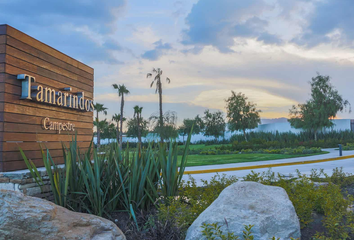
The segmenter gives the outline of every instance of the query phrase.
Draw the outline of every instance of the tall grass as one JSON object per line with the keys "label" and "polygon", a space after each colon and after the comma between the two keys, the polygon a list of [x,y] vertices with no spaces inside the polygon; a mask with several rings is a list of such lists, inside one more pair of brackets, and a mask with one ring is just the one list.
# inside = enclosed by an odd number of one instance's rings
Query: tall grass
{"label": "tall grass", "polygon": [[[43,162],[50,180],[55,203],[59,205],[75,211],[86,212],[100,216],[107,215],[116,210],[128,211],[135,220],[135,212],[139,210],[146,210],[153,206],[160,197],[168,197],[177,195],[187,161],[188,151],[190,140],[190,135],[189,137],[182,156],[182,162],[178,167],[177,154],[177,143],[170,143],[168,150],[166,144],[149,144],[146,149],[130,149],[127,147],[124,151],[120,150],[118,144],[112,144],[105,154],[98,154],[96,150],[90,146],[88,150],[83,152],[78,148],[76,136],[68,146],[63,145],[64,166],[60,167],[55,164],[48,149],[43,148],[42,153]],[[20,149],[20,151],[26,164],[37,184],[42,187],[44,182],[36,167],[31,160],[26,157],[24,152]]]}

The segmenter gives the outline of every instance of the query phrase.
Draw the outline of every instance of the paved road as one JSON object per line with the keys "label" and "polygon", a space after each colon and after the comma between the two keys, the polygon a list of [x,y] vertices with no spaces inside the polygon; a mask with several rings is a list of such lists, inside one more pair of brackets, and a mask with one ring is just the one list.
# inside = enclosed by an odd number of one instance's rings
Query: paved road
{"label": "paved road", "polygon": [[[196,179],[197,183],[200,184],[202,179],[204,180],[208,180],[215,175],[218,169],[225,168],[229,168],[249,166],[253,166],[269,164],[292,162],[304,162],[314,160],[333,158],[339,156],[338,150],[332,149],[324,149],[322,150],[327,151],[330,153],[321,155],[306,157],[288,159],[265,161],[246,163],[225,164],[204,166],[188,167],[187,166],[186,171],[201,170],[212,169],[216,169],[214,173],[192,174],[191,176]],[[354,174],[354,158],[349,159],[332,161],[326,162],[307,164],[303,164],[289,166],[273,167],[272,171],[286,175],[290,175],[291,174],[296,175],[296,169],[300,170],[301,173],[306,174],[310,174],[312,169],[324,169],[324,173],[331,174],[334,168],[339,167],[343,167],[343,171],[345,172]],[[235,171],[219,172],[219,174],[224,174],[224,173],[228,176],[234,175],[240,178],[245,176],[251,172],[251,170],[239,170]],[[343,151],[343,156],[354,155],[354,151]],[[268,168],[260,168],[252,170],[255,172],[263,172],[268,170]],[[186,180],[189,178],[186,174],[183,179]]]}

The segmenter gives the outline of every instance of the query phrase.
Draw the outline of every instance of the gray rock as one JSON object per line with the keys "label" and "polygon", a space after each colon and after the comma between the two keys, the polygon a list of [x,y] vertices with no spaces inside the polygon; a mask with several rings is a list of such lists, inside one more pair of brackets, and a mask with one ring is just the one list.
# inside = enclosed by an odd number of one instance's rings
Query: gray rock
{"label": "gray rock", "polygon": [[126,238],[119,228],[111,221],[93,215],[73,212],[48,201],[38,198],[30,197],[25,195],[20,192],[5,190],[0,190],[0,240],[7,239],[13,239],[24,240],[33,239],[37,240],[52,239],[50,240],[64,239],[68,240],[71,239],[82,240],[86,239],[99,240],[125,240]]}
{"label": "gray rock", "polygon": [[300,224],[294,208],[286,192],[283,188],[263,185],[259,183],[246,181],[235,183],[223,190],[219,196],[193,223],[188,230],[186,240],[205,239],[202,235],[202,223],[218,223],[225,235],[229,231],[242,238],[242,232],[245,225],[255,225],[252,229],[254,239],[261,240],[267,240],[273,236],[287,240],[291,237],[296,238],[300,238]]}

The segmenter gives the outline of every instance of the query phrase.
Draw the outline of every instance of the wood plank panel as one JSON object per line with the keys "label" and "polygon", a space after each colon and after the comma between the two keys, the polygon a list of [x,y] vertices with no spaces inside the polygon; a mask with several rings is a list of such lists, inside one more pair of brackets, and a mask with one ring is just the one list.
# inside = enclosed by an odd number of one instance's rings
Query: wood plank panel
{"label": "wood plank panel", "polygon": [[[12,152],[17,151],[19,150],[19,146],[23,151],[32,150],[40,150],[40,144],[44,148],[61,150],[63,145],[62,144],[69,148],[70,142],[0,142],[1,145],[2,143],[3,148],[3,152],[7,152],[8,151]],[[77,145],[81,152],[81,149],[87,148],[90,146],[91,142],[77,142]]]}
{"label": "wood plank panel", "polygon": [[[0,113],[0,121],[2,121],[10,123],[14,123],[31,124],[39,125],[42,123],[43,117],[25,115],[21,114],[5,113],[7,114]],[[74,124],[76,128],[85,129],[91,129],[94,127],[93,126],[92,122],[85,122],[69,121]],[[52,118],[49,119],[54,122],[63,121],[62,119]]]}
{"label": "wood plank panel", "polygon": [[0,73],[5,73],[5,63],[1,63],[0,61]]}
{"label": "wood plank panel", "polygon": [[[6,40],[6,44],[20,50],[40,59],[53,64],[64,69],[74,73],[78,75],[84,76],[85,78],[93,80],[93,74],[91,74],[78,68],[71,65],[48,54],[37,49],[31,46],[20,41],[9,36],[7,36]],[[1,40],[1,35],[0,38],[0,44],[2,43]]]}
{"label": "wood plank panel", "polygon": [[0,44],[6,44],[7,42],[7,36],[5,35],[0,35]]}
{"label": "wood plank panel", "polygon": [[[30,75],[36,78],[37,83],[43,84],[47,84],[49,86],[56,86],[59,88],[69,87],[73,87],[73,92],[75,91],[80,92],[82,91],[88,94],[91,93],[93,96],[93,87],[82,83],[81,82],[69,80],[65,78],[63,78],[59,80],[55,80],[39,75],[35,73],[30,73]],[[17,75],[26,72],[27,70],[7,64],[6,67],[6,72],[8,76],[5,77],[5,81],[9,81],[8,77],[10,76],[10,78],[15,80],[16,84],[20,84],[18,80],[16,80]]]}
{"label": "wood plank panel", "polygon": [[[2,162],[3,166],[3,171],[9,172],[10,171],[15,171],[21,169],[27,169],[27,167],[24,161],[25,160],[17,160],[19,161]],[[31,159],[36,166],[39,167],[43,167],[43,160],[41,159]],[[64,162],[64,161],[63,157],[57,157],[52,160],[57,164],[63,164]]]}
{"label": "wood plank panel", "polygon": [[[19,66],[23,69],[32,73],[34,73],[48,78],[62,82],[69,82],[67,83],[76,82],[80,82],[87,85],[92,87],[93,85],[93,81],[89,81],[84,79],[83,78],[78,76],[77,79],[72,79],[57,73],[47,70],[36,65],[22,60],[18,58],[6,54],[6,56],[5,60],[7,64],[14,66]],[[0,55],[0,62],[4,62],[5,61],[1,61],[1,53]]]}
{"label": "wood plank panel", "polygon": [[[3,127],[4,128],[6,132],[29,133],[53,134],[59,134],[58,131],[52,130],[47,130],[43,129],[41,125],[26,124],[18,123],[8,123],[4,122],[6,123],[2,123]],[[76,132],[79,135],[92,135],[93,133],[92,129],[88,128],[77,128],[75,125],[75,131],[61,131],[60,135],[73,134]],[[1,126],[0,124],[0,128],[1,130]]]}
{"label": "wood plank panel", "polygon": [[[50,79],[44,80],[47,78],[40,77],[36,79],[36,83],[33,85],[41,85],[45,87],[49,87],[58,90],[62,89],[69,86],[67,84],[63,84],[59,82]],[[13,75],[5,73],[0,73],[0,83],[5,83],[13,85],[19,87],[16,89],[21,89],[21,81],[17,80],[17,75]],[[76,87],[72,87],[72,89],[71,93],[84,92],[85,94],[85,99],[93,100],[93,96],[92,89],[92,87],[90,91],[83,90],[85,89],[80,89]],[[18,94],[22,91],[17,91]]]}
{"label": "wood plank panel", "polygon": [[[45,134],[41,134],[23,133],[19,133],[3,132],[3,141],[22,141],[26,142],[41,141],[46,141],[51,142],[56,141],[60,142],[61,141],[71,141],[74,135],[76,134],[51,134],[53,135]],[[78,135],[77,138],[78,141],[91,141],[92,139],[92,135]]]}
{"label": "wood plank panel", "polygon": [[92,68],[70,57],[51,47],[27,35],[7,25],[7,29],[6,34],[10,36],[36,48],[63,61],[67,63],[85,71],[91,74],[95,73],[94,72]]}
{"label": "wood plank panel", "polygon": [[[7,162],[14,161],[23,160],[23,158],[20,152],[19,151],[16,151],[12,152],[3,152],[3,155],[4,159],[7,159],[3,162]],[[24,151],[25,154],[28,159],[38,159],[42,158],[42,154],[40,150],[41,149],[34,151]],[[50,150],[50,153],[52,157],[60,157],[63,155],[63,151],[58,149],[59,150]]]}
{"label": "wood plank panel", "polygon": [[[14,151],[16,152],[3,152],[3,155],[4,159],[7,159],[3,162],[8,162],[22,160],[24,159],[19,151]],[[35,150],[37,151],[24,151],[25,154],[28,159],[38,159],[42,158],[42,154],[40,150]],[[62,149],[56,149],[58,150],[50,149],[50,154],[52,158],[62,157],[63,156],[63,152]],[[81,152],[85,152],[89,149],[86,148],[81,150],[83,151]]]}
{"label": "wood plank panel", "polygon": [[[0,95],[4,94],[4,98],[3,102],[25,106],[34,107],[40,109],[47,110],[51,110],[56,112],[65,113],[69,113],[81,116],[91,117],[91,118],[93,122],[93,112],[80,111],[78,110],[52,105],[51,104],[39,103],[35,101],[19,99],[21,95],[16,95],[4,92],[2,94],[0,90]],[[5,85],[5,92],[8,85],[6,83]],[[0,97],[1,100],[3,98],[1,97]],[[2,85],[0,82],[0,86]]]}
{"label": "wood plank panel", "polygon": [[4,111],[6,113],[16,113],[26,115],[45,117],[54,118],[70,121],[87,122],[93,123],[93,120],[91,116],[81,116],[74,113],[69,112],[67,113],[58,112],[50,110],[41,109],[33,107],[19,105],[7,103],[4,105],[4,103],[0,103],[4,106]]}
{"label": "wood plank panel", "polygon": [[5,53],[1,53],[3,54],[0,54],[0,63],[5,63],[6,61],[6,57]]}
{"label": "wood plank panel", "polygon": [[[85,99],[92,100],[94,91],[93,87],[94,83],[93,78],[94,70],[90,67],[25,34],[7,25],[0,25],[0,171],[11,171],[27,168],[19,151],[19,146],[24,150],[27,156],[39,167],[43,165],[39,142],[46,146],[50,151],[54,161],[63,164],[62,149],[62,142],[68,145],[75,136],[81,149],[86,149],[90,146],[93,135],[93,112],[87,112],[31,101],[20,100],[21,90],[21,81],[17,80],[17,74],[28,74],[36,77],[36,83],[53,89],[57,91],[65,87],[71,87],[73,95],[77,92],[85,92]],[[69,122],[75,125],[77,133],[64,131],[59,134],[55,131],[42,130],[42,121],[44,117],[49,117],[50,121],[64,123]]]}
{"label": "wood plank panel", "polygon": [[6,34],[7,30],[7,25],[3,24],[1,24],[0,27],[0,35]]}
{"label": "wood plank panel", "polygon": [[[3,147],[3,132],[0,132],[0,172],[5,172],[5,170],[3,164],[3,149],[2,151]],[[1,111],[0,113],[1,115]]]}
{"label": "wood plank panel", "polygon": [[38,58],[31,55],[8,45],[6,45],[6,50],[5,50],[7,54],[20,59],[24,61],[29,62],[42,68],[55,73],[65,76],[74,80],[84,79],[82,80],[84,81],[93,81],[93,75],[87,73],[86,75],[81,77],[80,75],[74,73],[57,66],[51,63]]}

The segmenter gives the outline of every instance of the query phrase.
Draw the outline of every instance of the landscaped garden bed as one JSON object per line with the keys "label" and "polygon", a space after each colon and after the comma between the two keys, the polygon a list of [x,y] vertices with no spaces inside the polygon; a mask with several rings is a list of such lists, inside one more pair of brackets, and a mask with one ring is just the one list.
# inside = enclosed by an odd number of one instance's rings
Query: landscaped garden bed
{"label": "landscaped garden bed", "polygon": [[[354,181],[353,176],[344,173],[339,169],[335,169],[331,177],[320,171],[313,171],[311,176],[304,176],[300,173],[296,176],[286,176],[276,175],[270,171],[262,173],[251,173],[242,179],[217,175],[209,181],[203,181],[203,186],[199,187],[193,178],[186,182],[182,181],[183,171],[187,165],[188,146],[188,141],[185,147],[181,161],[179,163],[177,144],[170,143],[168,149],[166,144],[150,147],[144,150],[120,150],[118,145],[111,145],[111,149],[104,154],[98,155],[95,150],[82,153],[77,150],[77,144],[74,140],[68,148],[64,148],[65,156],[65,163],[64,168],[58,168],[52,160],[49,151],[43,153],[43,161],[49,174],[55,203],[71,210],[93,214],[104,217],[114,222],[121,229],[128,239],[184,239],[188,229],[192,224],[219,196],[224,189],[242,180],[260,183],[264,186],[271,186],[280,187],[285,190],[298,216],[302,234],[302,239],[321,239],[325,240],[348,239],[352,237],[354,222],[354,215],[350,210],[353,204],[353,195],[347,195],[344,191],[354,192],[352,188]],[[241,232],[233,232],[233,228],[222,232],[220,222],[203,225],[206,239],[218,239],[218,237],[229,236],[233,240]],[[24,157],[38,185],[42,186],[41,178],[36,172],[36,168]],[[258,229],[250,224],[243,227],[248,239]],[[256,154],[236,154],[244,157],[257,156]],[[198,155],[190,155],[188,161],[192,162],[193,157]],[[232,153],[218,156],[232,157]],[[282,154],[263,154],[265,156],[280,155]],[[214,156],[202,155],[206,158]],[[226,224],[231,224],[225,220]]]}
{"label": "landscaped garden bed", "polygon": [[[301,224],[301,240],[321,240],[352,239],[354,230],[354,216],[350,209],[353,203],[354,193],[354,177],[344,173],[339,169],[334,169],[333,174],[330,176],[324,174],[319,171],[315,171],[308,177],[302,176],[300,172],[299,175],[292,178],[280,176],[276,176],[273,172],[269,171],[259,174],[253,173],[243,178],[243,180],[259,182],[266,185],[279,186],[283,187],[286,191],[295,208]],[[235,177],[229,177],[217,175],[209,181],[204,181],[202,187],[197,187],[195,180],[192,177],[189,182],[184,182],[183,186],[180,190],[178,198],[171,199],[167,202],[161,201],[156,209],[146,212],[139,213],[140,227],[139,231],[126,213],[123,219],[121,213],[114,213],[111,217],[118,219],[117,225],[124,231],[128,239],[184,239],[187,229],[193,222],[219,195],[223,189],[239,180]]]}

